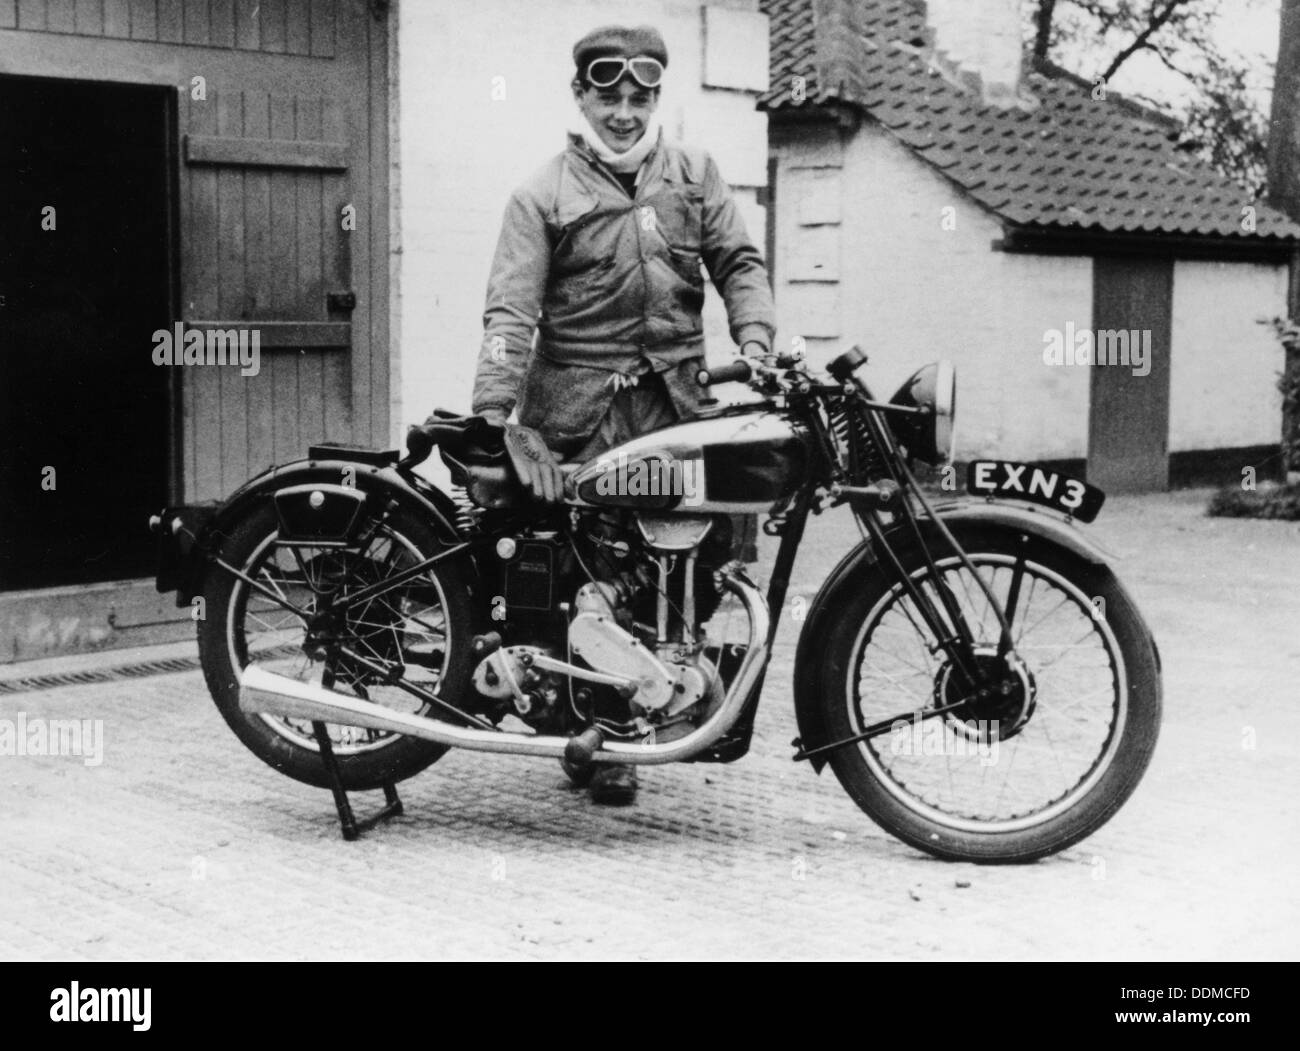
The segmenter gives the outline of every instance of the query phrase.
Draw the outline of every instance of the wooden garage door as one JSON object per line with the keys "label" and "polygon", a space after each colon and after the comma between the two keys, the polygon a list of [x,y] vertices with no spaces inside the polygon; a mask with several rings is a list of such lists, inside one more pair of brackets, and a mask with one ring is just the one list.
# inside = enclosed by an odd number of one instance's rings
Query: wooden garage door
{"label": "wooden garage door", "polygon": [[0,0],[0,52],[12,72],[81,79],[171,84],[176,90],[176,200],[170,203],[176,230],[175,310],[154,328],[170,328],[177,320],[202,329],[255,329],[260,335],[260,372],[244,377],[237,366],[173,368],[173,498],[200,499],[223,496],[263,467],[300,456],[311,441],[325,439],[384,444],[388,437],[387,216],[384,175],[387,169],[386,5],[346,0]]}
{"label": "wooden garage door", "polygon": [[343,211],[353,199],[343,104],[337,99],[300,92],[224,89],[206,103],[189,99],[186,113],[183,280],[183,317],[187,328],[224,331],[250,330],[258,335],[260,371],[251,377],[234,368],[183,369],[183,431],[194,496],[225,494],[257,469],[301,455],[309,441],[322,438],[351,440],[354,397],[368,398],[369,369],[352,370],[364,357],[352,354],[354,314],[343,297],[355,295],[350,232],[342,228]]}
{"label": "wooden garage door", "polygon": [[1150,357],[1143,369],[1098,362],[1092,366],[1087,480],[1110,492],[1164,491],[1169,485],[1168,440],[1173,261],[1140,257],[1097,257],[1094,261],[1093,332],[1128,332],[1131,341],[1150,340]]}

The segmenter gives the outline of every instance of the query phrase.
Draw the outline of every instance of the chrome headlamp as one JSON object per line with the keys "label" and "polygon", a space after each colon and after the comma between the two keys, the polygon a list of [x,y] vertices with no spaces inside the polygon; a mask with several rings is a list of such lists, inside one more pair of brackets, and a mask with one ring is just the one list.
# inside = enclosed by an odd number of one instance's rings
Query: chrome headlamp
{"label": "chrome headlamp", "polygon": [[906,448],[909,457],[931,466],[937,466],[951,461],[954,451],[955,371],[950,360],[941,360],[925,366],[912,375],[890,399],[890,404],[921,410],[915,413],[888,413],[890,424],[899,443]]}

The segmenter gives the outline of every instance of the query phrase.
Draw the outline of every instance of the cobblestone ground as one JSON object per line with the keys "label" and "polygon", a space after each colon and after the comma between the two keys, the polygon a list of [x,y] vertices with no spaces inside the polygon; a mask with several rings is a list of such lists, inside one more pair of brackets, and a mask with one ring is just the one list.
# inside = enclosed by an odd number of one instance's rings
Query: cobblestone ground
{"label": "cobblestone ground", "polygon": [[[786,617],[750,756],[736,765],[659,767],[644,774],[638,805],[620,811],[593,807],[552,762],[454,752],[401,789],[407,814],[352,845],[340,839],[328,794],[282,778],[245,751],[221,721],[197,672],[5,696],[3,714],[104,720],[104,762],[92,768],[76,758],[1,757],[0,956],[22,959],[767,958],[963,959],[1296,958],[1300,927],[1296,892],[1300,721],[1300,526],[1202,518],[1205,493],[1112,500],[1090,533],[1123,559],[1117,565],[1156,631],[1165,664],[1166,714],[1162,739],[1145,780],[1123,811],[1092,838],[1056,857],[1027,866],[983,867],[932,860],[883,834],[850,802],[835,780],[788,761],[795,729],[788,696],[797,623]],[[809,596],[854,535],[851,521],[829,517],[815,523],[800,561],[797,593]]]}

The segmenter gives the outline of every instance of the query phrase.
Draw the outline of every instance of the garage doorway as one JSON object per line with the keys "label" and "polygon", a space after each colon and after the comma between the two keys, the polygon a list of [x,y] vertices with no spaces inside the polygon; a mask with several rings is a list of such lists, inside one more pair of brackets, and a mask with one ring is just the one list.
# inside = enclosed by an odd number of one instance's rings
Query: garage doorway
{"label": "garage doorway", "polygon": [[[1151,492],[1169,489],[1169,404],[1172,327],[1173,261],[1167,258],[1098,256],[1094,261],[1093,326],[1098,360],[1091,369],[1089,444],[1086,479],[1108,492]],[[1150,360],[1146,362],[1145,373],[1130,366],[1100,363],[1100,333],[1126,333],[1130,342],[1149,339]],[[1107,352],[1108,359],[1114,353],[1113,346]]]}
{"label": "garage doorway", "polygon": [[149,576],[154,542],[146,528],[147,516],[165,503],[172,489],[173,407],[170,370],[153,365],[151,334],[172,324],[172,200],[174,93],[167,88],[0,76],[0,424],[0,591]]}

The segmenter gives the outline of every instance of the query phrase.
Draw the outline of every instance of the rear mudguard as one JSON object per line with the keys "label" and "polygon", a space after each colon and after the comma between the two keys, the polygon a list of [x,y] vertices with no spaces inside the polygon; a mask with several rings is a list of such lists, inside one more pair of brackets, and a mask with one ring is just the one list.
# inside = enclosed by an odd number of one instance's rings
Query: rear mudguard
{"label": "rear mudguard", "polygon": [[367,505],[380,510],[391,500],[426,519],[447,545],[461,542],[455,528],[456,507],[448,496],[412,472],[398,470],[391,464],[379,465],[339,458],[333,459],[307,459],[272,468],[244,484],[222,503],[167,508],[162,514],[158,529],[160,541],[157,587],[158,592],[177,591],[177,607],[186,605],[203,590],[205,576],[235,526],[263,502],[292,487],[312,484],[321,486],[354,488],[365,496]]}
{"label": "rear mudguard", "polygon": [[[871,540],[866,538],[851,550],[830,573],[810,606],[797,646],[794,673],[794,697],[800,748],[806,750],[830,743],[821,716],[819,671],[826,665],[823,651],[832,622],[851,594],[861,590],[870,574],[884,571],[878,567],[879,554]],[[1014,506],[968,501],[936,506],[935,513],[953,531],[969,525],[991,526],[1026,534],[1051,542],[1096,565],[1107,567],[1110,561],[1100,548],[1066,522],[1050,514]],[[950,550],[931,519],[917,521],[928,548],[940,558]],[[903,543],[912,535],[905,525],[897,523],[884,533],[888,540]],[[828,759],[825,755],[809,760],[819,773]]]}

